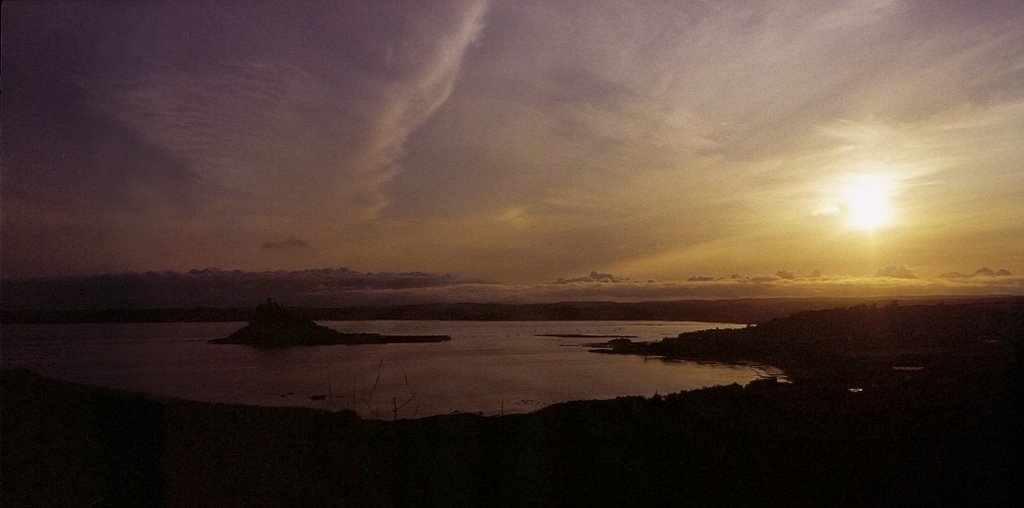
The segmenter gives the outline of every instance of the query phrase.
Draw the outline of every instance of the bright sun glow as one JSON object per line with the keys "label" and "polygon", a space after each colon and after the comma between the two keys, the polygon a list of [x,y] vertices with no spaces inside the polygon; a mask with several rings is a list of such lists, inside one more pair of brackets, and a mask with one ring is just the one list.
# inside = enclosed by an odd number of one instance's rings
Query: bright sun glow
{"label": "bright sun glow", "polygon": [[843,193],[843,202],[849,224],[857,229],[872,230],[880,228],[889,224],[891,220],[891,213],[887,198],[888,192],[887,186],[880,182],[865,180],[850,187]]}

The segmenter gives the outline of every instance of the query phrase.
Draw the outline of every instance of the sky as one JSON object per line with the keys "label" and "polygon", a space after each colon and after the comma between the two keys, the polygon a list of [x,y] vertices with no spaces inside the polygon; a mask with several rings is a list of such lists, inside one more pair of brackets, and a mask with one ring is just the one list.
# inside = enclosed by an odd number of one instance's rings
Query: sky
{"label": "sky", "polygon": [[1024,293],[1024,4],[1016,0],[684,1],[458,1],[204,2],[11,1],[2,3],[2,274],[7,278],[198,269],[257,271],[348,267],[361,273],[434,272],[511,288],[617,286],[627,297],[742,294],[755,283],[774,284],[776,294],[875,293],[882,286],[915,292]]}

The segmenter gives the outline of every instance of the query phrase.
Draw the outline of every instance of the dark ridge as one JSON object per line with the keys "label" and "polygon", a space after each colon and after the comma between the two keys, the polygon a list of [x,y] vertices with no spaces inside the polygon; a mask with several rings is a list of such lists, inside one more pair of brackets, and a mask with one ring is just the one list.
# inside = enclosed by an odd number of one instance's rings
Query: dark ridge
{"label": "dark ridge", "polygon": [[[759,298],[755,299],[656,301],[640,302],[570,302],[526,304],[466,303],[448,303],[362,306],[331,308],[304,307],[303,314],[316,321],[341,320],[440,320],[509,321],[643,320],[662,321],[692,321],[742,323],[757,323],[803,311],[843,308],[861,304],[885,304],[894,298]],[[184,308],[47,309],[43,308],[0,309],[0,323],[183,322],[248,321],[255,309],[251,307],[196,307]],[[899,298],[902,304],[922,305],[1024,301],[1024,297],[1006,296],[973,297],[939,296]]]}
{"label": "dark ridge", "polygon": [[611,335],[589,334],[569,333],[563,334],[554,333],[550,334],[537,334],[534,336],[543,337],[568,338],[617,338],[628,339],[635,338],[638,336],[632,335]]}
{"label": "dark ridge", "polygon": [[416,343],[439,342],[450,340],[448,335],[387,335],[376,333],[343,333],[317,324],[297,310],[285,308],[269,299],[266,303],[258,307],[249,323],[241,329],[224,338],[211,340],[215,344],[240,344],[264,347],[377,344],[392,343]]}

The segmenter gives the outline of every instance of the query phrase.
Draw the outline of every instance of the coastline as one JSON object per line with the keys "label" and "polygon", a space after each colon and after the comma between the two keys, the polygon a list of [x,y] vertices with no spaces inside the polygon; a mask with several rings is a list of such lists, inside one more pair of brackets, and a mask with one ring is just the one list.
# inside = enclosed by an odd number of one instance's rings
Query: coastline
{"label": "coastline", "polygon": [[[786,347],[772,349],[796,371],[792,385],[769,379],[658,396],[560,403],[531,413],[501,416],[451,415],[392,421],[360,419],[355,413],[189,402],[54,381],[23,371],[2,371],[2,497],[10,505],[309,505],[342,506],[445,505],[613,506],[632,505],[857,505],[1013,506],[1024,492],[1024,458],[1019,455],[1024,377],[1020,355],[1021,305],[980,305],[954,308],[857,309],[799,316],[750,330],[786,332]],[[843,329],[867,330],[865,321],[897,326],[877,334],[842,334]],[[865,356],[860,348],[882,337],[892,349]],[[947,331],[938,339],[913,322],[914,315]],[[817,339],[823,332],[833,339],[825,348]],[[906,351],[907,340],[919,347]]]}

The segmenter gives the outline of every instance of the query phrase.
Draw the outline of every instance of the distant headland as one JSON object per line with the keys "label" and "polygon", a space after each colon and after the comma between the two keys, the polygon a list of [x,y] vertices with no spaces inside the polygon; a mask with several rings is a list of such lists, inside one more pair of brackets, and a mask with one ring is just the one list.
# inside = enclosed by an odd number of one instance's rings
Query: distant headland
{"label": "distant headland", "polygon": [[[728,323],[759,323],[799,312],[851,307],[862,304],[885,304],[895,299],[886,297],[852,298],[817,297],[813,298],[765,298],[718,300],[687,300],[627,302],[573,301],[553,303],[436,303],[377,305],[333,308],[301,307],[303,315],[314,321],[394,320],[547,321],[619,320],[624,321],[694,321]],[[202,322],[234,322],[251,320],[255,307],[195,307],[176,307],[132,308],[121,307],[101,308],[0,308],[0,323],[53,323]],[[903,305],[986,303],[1024,301],[1024,296],[982,296],[968,297],[967,296],[899,297],[899,302]],[[299,308],[288,305],[293,312]]]}
{"label": "distant headland", "polygon": [[247,325],[226,337],[209,341],[215,344],[241,344],[262,347],[273,347],[402,343],[420,343],[441,342],[451,340],[449,335],[387,335],[376,333],[343,333],[317,324],[300,312],[282,306],[269,298],[265,303],[257,307],[253,317]]}

